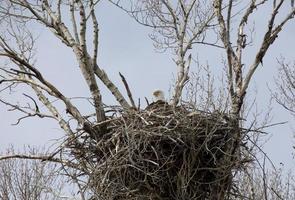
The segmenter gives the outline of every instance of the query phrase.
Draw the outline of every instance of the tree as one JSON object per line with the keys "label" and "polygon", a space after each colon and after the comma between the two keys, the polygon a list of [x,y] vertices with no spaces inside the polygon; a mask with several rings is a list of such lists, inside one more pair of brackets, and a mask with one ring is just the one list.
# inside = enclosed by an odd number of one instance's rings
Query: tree
{"label": "tree", "polygon": [[[39,160],[18,160],[12,159],[0,162],[0,198],[4,200],[14,199],[14,200],[18,199],[25,200],[34,199],[38,200],[45,199],[54,199],[52,200],[66,199],[66,197],[61,195],[63,193],[64,185],[65,181],[61,179],[57,165],[52,163],[43,163]],[[36,154],[36,149],[29,149],[29,154],[33,155]],[[7,152],[8,153],[16,154],[13,148],[10,148]]]}
{"label": "tree", "polygon": [[[129,1],[132,9],[126,8],[126,1],[110,1],[129,14],[139,23],[152,28],[154,32],[151,37],[156,47],[163,50],[167,49],[172,50],[177,71],[171,101],[160,108],[158,104],[153,104],[144,110],[135,105],[127,82],[122,75],[122,80],[127,91],[130,103],[125,98],[101,67],[97,64],[99,37],[99,28],[95,10],[99,2],[94,0],[50,1],[6,0],[0,5],[1,21],[2,27],[7,27],[0,38],[0,55],[7,62],[7,66],[1,67],[2,73],[0,82],[4,91],[23,83],[32,89],[34,95],[24,95],[32,102],[27,106],[21,106],[2,99],[1,102],[26,115],[18,120],[35,116],[55,119],[66,134],[65,142],[58,151],[41,158],[47,161],[57,162],[75,170],[69,177],[83,176],[84,186],[91,191],[96,199],[135,199],[140,198],[165,199],[233,199],[234,173],[251,160],[251,152],[247,142],[251,132],[258,133],[262,130],[243,126],[243,107],[245,103],[245,97],[254,74],[258,67],[263,64],[263,58],[284,27],[294,17],[295,9],[289,6],[287,14],[277,15],[287,3],[283,0],[270,2],[266,0],[246,2],[232,0],[225,2],[221,0],[203,1],[169,1],[163,0]],[[40,23],[44,29],[52,31],[60,41],[72,50],[89,90],[94,114],[84,115],[79,108],[54,85],[46,79],[46,74],[42,74],[34,60],[34,45],[36,41],[28,27],[30,23]],[[190,67],[194,58],[194,48],[198,45],[206,45],[223,50],[226,57],[225,67],[227,80],[226,84],[229,106],[213,112],[201,111],[195,106],[182,101],[183,91],[189,80]],[[271,10],[268,23],[259,47],[250,63],[242,59],[252,42],[250,27],[248,22],[263,5],[273,6]],[[114,96],[119,106],[104,106],[98,80],[102,82]],[[51,100],[62,102],[62,107],[55,106]],[[40,109],[40,102],[48,110]],[[60,114],[66,109],[67,115]],[[66,16],[67,9],[70,21]],[[88,27],[89,22],[93,28]],[[92,34],[90,39],[89,30]]]}
{"label": "tree", "polygon": [[279,62],[280,67],[278,76],[276,80],[276,83],[278,90],[274,95],[275,98],[277,102],[281,105],[293,115],[294,115],[295,111],[294,99],[295,97],[295,91],[294,93],[295,87],[294,83],[295,81],[295,75],[294,64],[288,64],[283,60]]}
{"label": "tree", "polygon": [[270,171],[265,168],[265,166],[262,166],[263,169],[259,169],[254,166],[250,167],[246,171],[239,175],[238,184],[237,190],[239,191],[239,195],[234,198],[235,200],[242,199],[252,199],[250,200],[259,199],[270,199],[281,200],[283,199],[288,200],[294,199],[294,177],[292,173],[288,173],[286,178],[284,175],[282,168]]}

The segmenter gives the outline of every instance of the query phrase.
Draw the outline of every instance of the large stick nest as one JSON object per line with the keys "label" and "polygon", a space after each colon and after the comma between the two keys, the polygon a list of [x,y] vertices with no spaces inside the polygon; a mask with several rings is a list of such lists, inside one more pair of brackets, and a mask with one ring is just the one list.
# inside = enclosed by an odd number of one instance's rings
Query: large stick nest
{"label": "large stick nest", "polygon": [[91,159],[95,166],[93,166],[90,183],[95,193],[102,199],[185,199],[217,199],[219,194],[225,191],[230,187],[231,181],[231,171],[236,161],[233,135],[235,135],[231,120],[225,116],[217,112],[213,113],[206,113],[190,109],[184,106],[174,108],[164,103],[156,103],[141,111],[136,111],[120,114],[120,116],[112,117],[108,125],[108,131],[95,147],[91,144],[91,155],[85,151],[83,154],[84,158]]}

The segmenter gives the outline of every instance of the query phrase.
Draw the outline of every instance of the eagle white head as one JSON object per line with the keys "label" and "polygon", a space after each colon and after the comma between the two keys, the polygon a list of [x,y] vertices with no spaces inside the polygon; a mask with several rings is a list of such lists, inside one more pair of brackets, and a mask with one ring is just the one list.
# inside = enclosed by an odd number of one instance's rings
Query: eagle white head
{"label": "eagle white head", "polygon": [[161,90],[155,90],[153,93],[154,102],[161,101],[165,102],[163,101],[165,101],[165,96],[163,91]]}

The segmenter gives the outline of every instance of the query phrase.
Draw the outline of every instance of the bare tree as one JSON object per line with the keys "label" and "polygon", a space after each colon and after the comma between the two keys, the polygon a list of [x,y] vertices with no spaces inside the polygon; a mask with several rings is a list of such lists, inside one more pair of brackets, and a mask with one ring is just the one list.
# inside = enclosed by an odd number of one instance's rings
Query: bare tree
{"label": "bare tree", "polygon": [[[289,4],[283,1],[274,1],[271,5],[273,8],[259,49],[249,66],[245,66],[245,62],[242,57],[247,51],[249,46],[253,44],[253,28],[248,19],[255,15],[255,12],[265,4],[270,4],[270,2],[257,0],[249,2],[231,1],[227,2],[221,1],[198,1],[194,0],[188,1],[177,1],[173,2],[162,0],[149,0],[147,1],[130,1],[132,2],[129,10],[120,5],[121,1],[113,1],[116,5],[123,9],[132,16],[135,20],[141,24],[152,28],[155,32],[150,36],[156,47],[160,49],[173,49],[176,56],[174,59],[178,69],[178,74],[174,89],[174,95],[171,101],[177,104],[181,95],[183,87],[188,80],[188,75],[191,56],[190,51],[195,44],[202,44],[225,49],[227,59],[228,77],[228,88],[232,104],[232,113],[238,117],[241,110],[245,96],[253,75],[260,64],[263,65],[263,59],[268,49],[275,41],[285,24],[293,18],[294,14],[294,8],[290,7],[289,12],[282,16],[282,21],[276,21],[280,10],[284,4]],[[218,33],[216,41],[207,36],[209,31],[216,30]]]}
{"label": "bare tree", "polygon": [[213,29],[214,25],[214,12],[211,1],[196,1],[198,0],[182,1],[151,0],[143,1],[130,1],[130,9],[124,8],[121,4],[126,4],[126,2],[121,0],[122,1],[111,1],[117,6],[124,10],[138,22],[143,25],[152,28],[153,32],[150,36],[156,48],[161,51],[171,50],[174,55],[173,59],[177,67],[177,75],[173,91],[173,95],[170,103],[175,106],[178,104],[181,98],[183,89],[185,85],[189,80],[189,71],[192,57],[191,52],[192,49],[195,44],[205,44],[219,47],[218,46],[215,41],[207,42],[207,32]]}
{"label": "bare tree", "polygon": [[280,169],[271,170],[265,167],[265,162],[261,162],[261,166],[248,166],[248,169],[240,174],[235,181],[236,185],[235,186],[235,190],[239,191],[237,195],[233,195],[231,199],[235,200],[244,199],[254,200],[255,199],[260,199],[289,200],[294,199],[295,192],[294,183],[294,175],[291,171],[285,174],[282,165]]}
{"label": "bare tree", "polygon": [[[99,28],[95,10],[99,0],[64,0],[52,1],[4,0],[0,7],[0,23],[4,28],[0,40],[0,55],[6,63],[1,68],[1,93],[21,84],[28,86],[35,95],[24,94],[30,103],[25,105],[16,104],[4,99],[0,99],[2,103],[24,114],[17,122],[29,117],[53,118],[66,133],[66,138],[58,150],[48,155],[40,156],[5,156],[0,159],[19,158],[39,159],[61,164],[72,179],[80,184],[80,191],[90,190],[95,199],[231,199],[233,190],[235,173],[253,159],[252,150],[248,144],[251,132],[260,133],[262,130],[243,126],[245,97],[254,74],[258,67],[263,64],[263,59],[285,25],[294,17],[295,9],[288,4],[288,12],[282,15],[278,14],[287,2],[283,0],[276,1],[254,0],[249,2],[234,0],[224,1],[220,0],[204,1],[191,0],[187,1],[181,0],[177,1],[159,0],[130,1],[131,9],[125,7],[125,1],[109,1],[128,13],[138,22],[153,29],[152,39],[157,49],[164,50],[171,49],[177,70],[177,75],[173,89],[173,94],[169,103],[158,101],[143,110],[136,108],[126,79],[121,75],[131,106],[116,86],[97,63],[99,43]],[[90,92],[90,97],[86,99],[93,104],[93,114],[86,115],[67,97],[41,73],[34,59],[34,45],[36,41],[28,26],[34,22],[40,24],[44,29],[49,30],[64,44],[72,50]],[[194,55],[193,48],[197,45],[205,45],[223,50],[226,57],[227,80],[226,85],[227,93],[222,96],[229,96],[230,101],[224,104],[227,108],[210,112],[198,109],[197,105],[183,102],[181,98],[185,85],[190,81],[189,74]],[[273,7],[270,13],[260,45],[250,63],[243,60],[252,42],[252,28],[247,22],[266,4]],[[101,81],[112,93],[119,105],[104,106],[101,92],[97,80]],[[208,99],[212,100],[210,87],[206,87]],[[62,107],[55,106],[51,100],[62,102]],[[90,29],[92,38],[86,37]],[[60,114],[66,109],[67,116]],[[40,102],[46,109],[39,107]],[[68,23],[66,15],[71,19]],[[68,167],[75,171],[67,171]],[[87,26],[90,22],[92,29]]]}
{"label": "bare tree", "polygon": [[[7,81],[9,84],[24,83],[32,87],[41,102],[47,107],[53,118],[57,120],[62,128],[70,135],[72,135],[72,131],[55,107],[46,99],[46,94],[58,99],[62,102],[70,115],[83,127],[93,134],[97,134],[97,130],[93,130],[89,123],[72,102],[60,92],[60,90],[52,84],[43,76],[35,65],[33,55],[34,38],[24,25],[29,21],[34,20],[50,30],[66,45],[73,50],[73,51],[85,80],[89,88],[95,109],[96,121],[100,122],[105,120],[105,114],[103,108],[101,95],[97,83],[96,77],[98,77],[110,90],[124,109],[128,109],[130,106],[114,84],[110,80],[107,75],[97,64],[98,38],[98,26],[96,16],[94,11],[95,5],[99,2],[93,1],[69,1],[65,2],[61,1],[53,2],[44,1],[40,2],[18,1],[4,1],[1,7],[1,18],[2,26],[8,25],[9,33],[10,31],[15,44],[7,44],[8,40],[7,35],[1,36],[1,56],[9,59],[16,68],[11,70],[2,68],[3,72],[7,72],[8,77],[3,77],[2,83]],[[86,40],[87,23],[91,22],[93,26],[93,51],[91,54]],[[72,24],[67,26],[63,20],[62,7],[69,8]],[[79,13],[79,26],[76,21],[76,14]],[[37,110],[33,115],[41,115]],[[17,26],[12,22],[17,21]],[[25,30],[20,30],[21,25]]]}
{"label": "bare tree", "polygon": [[279,65],[280,65],[278,77],[276,78],[277,92],[274,93],[274,96],[277,102],[287,110],[293,115],[295,114],[295,105],[294,101],[295,97],[295,65],[286,63],[284,62],[286,61],[283,60],[279,61]]}
{"label": "bare tree", "polygon": [[[184,63],[190,63],[191,53],[188,59],[184,61],[183,55],[196,43],[208,45],[220,48],[224,48],[227,60],[226,64],[227,72],[227,87],[231,102],[230,113],[232,118],[237,119],[233,121],[236,131],[233,142],[229,144],[229,149],[230,160],[234,157],[242,138],[244,137],[240,130],[241,127],[240,120],[243,116],[242,109],[247,91],[254,74],[258,67],[263,64],[263,60],[270,46],[274,43],[285,24],[294,18],[294,8],[292,4],[288,11],[284,16],[277,15],[284,5],[290,6],[288,2],[281,0],[272,2],[261,0],[262,1],[254,0],[250,2],[244,2],[232,0],[228,1],[217,0],[213,1],[178,1],[172,2],[164,0],[151,0],[149,1],[139,1],[140,9],[135,6],[129,12],[139,23],[153,28],[155,32],[160,33],[161,40],[152,34],[152,38],[156,45],[160,47],[173,48],[178,56],[176,60],[176,64],[178,68],[178,74],[174,91],[174,98],[172,102],[177,103],[182,92],[183,86],[186,82],[189,67],[182,65]],[[251,62],[244,60],[243,55],[250,51],[249,46],[253,45],[252,28],[249,24],[250,19],[264,4],[269,4],[273,7],[269,17],[264,36],[256,53]],[[220,42],[205,42],[206,34],[213,26],[218,33]],[[216,200],[222,197],[215,196]],[[229,171],[233,168],[229,166]]]}
{"label": "bare tree", "polygon": [[[60,170],[57,164],[41,162],[40,160],[20,160],[13,159],[0,162],[0,198],[4,200],[28,200],[32,199],[36,200],[49,199],[57,200],[62,199],[68,199],[64,192],[64,186],[65,181],[60,174]],[[37,153],[35,149],[25,150],[26,153],[33,155]],[[10,154],[17,154],[12,147],[5,153]]]}
{"label": "bare tree", "polygon": [[[220,27],[220,37],[224,45],[227,55],[228,68],[229,90],[232,102],[232,113],[239,116],[246,92],[253,75],[259,65],[263,63],[263,59],[269,47],[273,44],[286,23],[294,17],[294,9],[290,7],[290,11],[285,15],[281,21],[277,22],[276,21],[277,16],[280,9],[285,2],[281,0],[278,2],[274,1],[272,13],[270,15],[268,25],[259,49],[253,59],[252,63],[248,66],[244,66],[242,56],[247,46],[247,34],[245,30],[250,16],[261,6],[269,2],[265,1],[251,1],[242,16],[237,27],[234,28],[238,31],[237,32],[233,39],[232,36],[233,34],[231,30],[234,29],[233,24],[231,21],[234,15],[233,6],[236,1],[231,1],[227,4],[222,4],[222,1],[214,1],[215,10]],[[225,6],[227,12],[222,12]],[[233,40],[237,38],[235,43]]]}

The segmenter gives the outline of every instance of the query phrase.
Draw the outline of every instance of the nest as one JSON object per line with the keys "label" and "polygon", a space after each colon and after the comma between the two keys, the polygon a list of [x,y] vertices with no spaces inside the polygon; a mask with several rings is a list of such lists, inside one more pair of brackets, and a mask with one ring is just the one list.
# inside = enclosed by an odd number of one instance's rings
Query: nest
{"label": "nest", "polygon": [[92,169],[90,180],[90,184],[95,194],[100,199],[110,200],[137,199],[165,199],[169,200],[174,199],[217,199],[230,187],[231,181],[231,173],[236,159],[235,154],[233,133],[234,131],[229,118],[219,113],[207,113],[199,111],[183,106],[173,108],[166,103],[152,105],[142,111],[136,111],[120,114],[120,116],[112,117],[108,125],[108,131],[95,147],[92,144],[92,151],[91,155],[84,154],[84,158],[91,159],[95,165]]}

